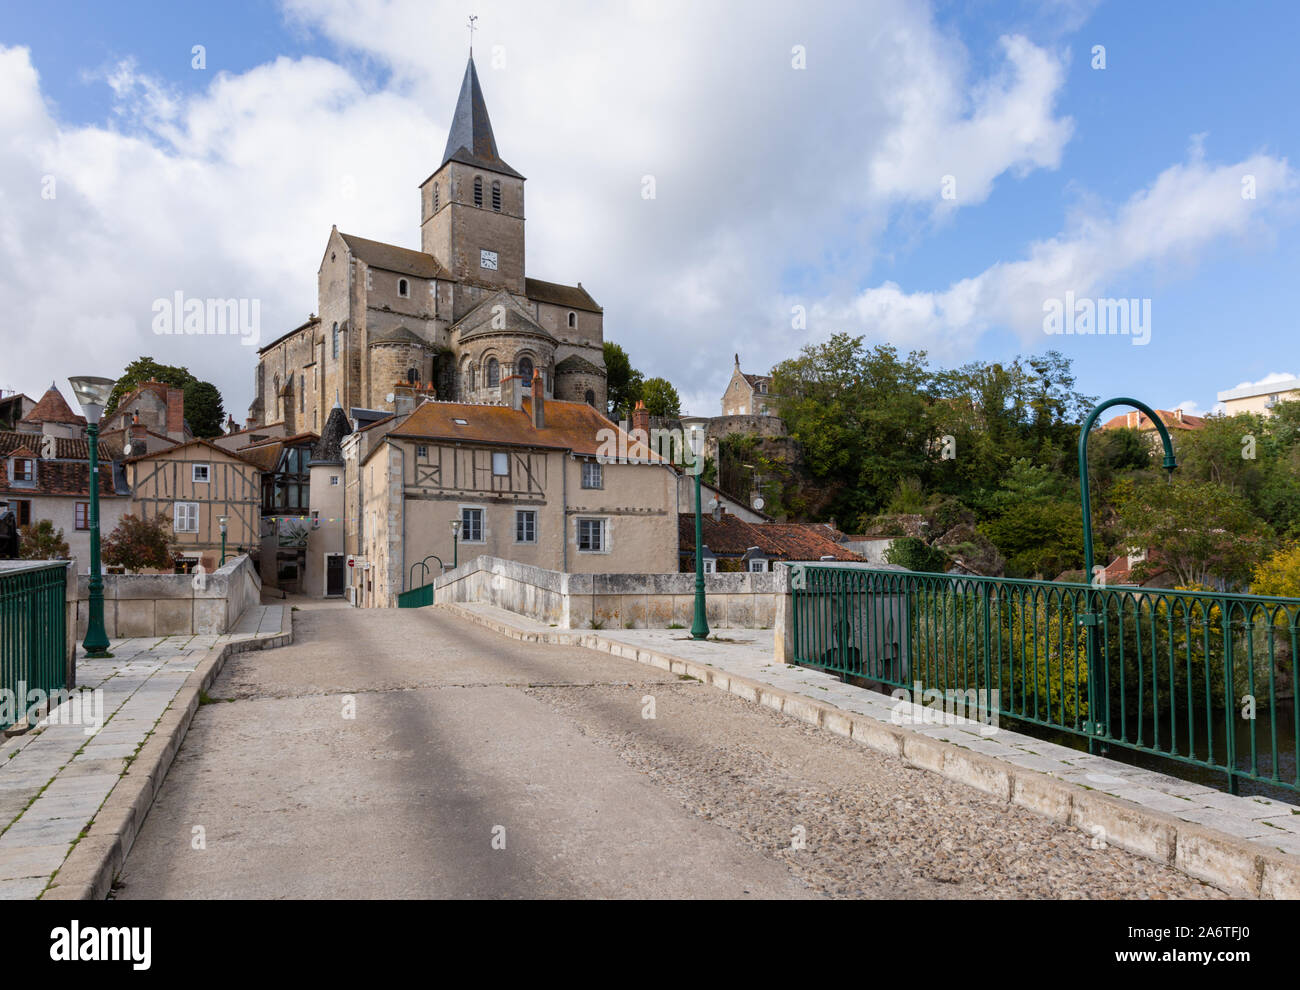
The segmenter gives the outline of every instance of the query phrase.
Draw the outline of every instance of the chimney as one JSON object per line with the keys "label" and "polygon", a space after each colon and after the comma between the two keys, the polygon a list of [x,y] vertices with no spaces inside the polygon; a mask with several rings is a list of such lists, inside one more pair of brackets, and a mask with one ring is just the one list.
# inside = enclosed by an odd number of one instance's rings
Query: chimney
{"label": "chimney", "polygon": [[397,416],[406,416],[415,410],[415,390],[409,382],[399,382],[394,387],[393,395],[394,411]]}
{"label": "chimney", "polygon": [[182,389],[168,386],[166,390],[166,432],[169,438],[178,441],[184,441],[184,395]]}
{"label": "chimney", "polygon": [[1176,420],[1181,423],[1184,418],[1184,412],[1182,408],[1179,408],[1174,411]]}
{"label": "chimney", "polygon": [[543,429],[545,425],[545,409],[544,386],[539,369],[535,369],[533,374],[531,395],[532,403],[532,421],[535,429]]}
{"label": "chimney", "polygon": [[632,414],[632,426],[634,432],[640,431],[642,442],[648,443],[649,435],[649,414],[642,400],[638,400]]}
{"label": "chimney", "polygon": [[507,405],[516,410],[522,410],[522,379],[517,375],[510,375],[502,379],[500,384],[502,405]]}

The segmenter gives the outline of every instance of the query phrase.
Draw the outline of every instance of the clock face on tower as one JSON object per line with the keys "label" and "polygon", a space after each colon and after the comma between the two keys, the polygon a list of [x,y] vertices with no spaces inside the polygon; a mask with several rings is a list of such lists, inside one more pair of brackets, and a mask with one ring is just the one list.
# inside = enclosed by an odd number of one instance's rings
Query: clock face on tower
{"label": "clock face on tower", "polygon": [[487,270],[496,271],[498,268],[498,257],[496,252],[482,249],[480,253],[480,267]]}

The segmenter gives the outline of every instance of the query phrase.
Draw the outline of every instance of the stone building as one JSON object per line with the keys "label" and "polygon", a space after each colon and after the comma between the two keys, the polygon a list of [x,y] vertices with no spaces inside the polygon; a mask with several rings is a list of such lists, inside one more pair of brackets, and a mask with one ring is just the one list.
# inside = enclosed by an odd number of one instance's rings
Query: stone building
{"label": "stone building", "polygon": [[441,164],[420,186],[420,249],[416,250],[330,230],[318,274],[317,314],[259,351],[254,400],[249,409],[250,427],[282,423],[283,435],[322,431],[336,396],[344,410],[394,410],[394,390],[397,383],[431,385],[440,400],[499,403],[502,380],[516,374],[530,387],[538,371],[546,398],[585,403],[603,412],[606,407],[602,309],[581,285],[565,285],[527,277],[525,261],[525,178],[500,157],[472,57],[467,65]]}
{"label": "stone building", "polygon": [[775,398],[770,392],[772,380],[771,376],[747,374],[741,370],[738,354],[736,354],[733,374],[721,400],[722,416],[763,416],[776,414]]}
{"label": "stone building", "polygon": [[[354,562],[348,573],[348,598],[354,605],[392,607],[398,594],[440,573],[439,564],[463,563],[484,554],[567,573],[669,573],[677,570],[677,471],[633,437],[627,436],[588,404],[547,399],[536,368],[532,389],[524,390],[517,375],[504,379],[505,402],[497,405],[422,400],[414,410],[362,428],[340,440],[344,469],[344,546]],[[611,456],[610,450],[627,451],[627,457]]]}

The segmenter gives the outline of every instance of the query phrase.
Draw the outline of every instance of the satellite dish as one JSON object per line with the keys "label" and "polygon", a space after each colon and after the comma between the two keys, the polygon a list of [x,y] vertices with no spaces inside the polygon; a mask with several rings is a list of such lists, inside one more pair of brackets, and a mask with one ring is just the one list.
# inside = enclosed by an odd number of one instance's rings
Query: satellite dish
{"label": "satellite dish", "polygon": [[761,496],[755,496],[752,501],[751,505],[756,511],[760,511],[764,508],[765,502]]}

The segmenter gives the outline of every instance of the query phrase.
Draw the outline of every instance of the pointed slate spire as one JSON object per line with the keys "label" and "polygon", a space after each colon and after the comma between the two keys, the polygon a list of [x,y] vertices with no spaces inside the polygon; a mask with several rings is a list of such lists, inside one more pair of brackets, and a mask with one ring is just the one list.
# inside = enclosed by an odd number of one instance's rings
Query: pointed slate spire
{"label": "pointed slate spire", "polygon": [[450,128],[442,165],[452,160],[519,178],[523,177],[503,161],[499,155],[482,91],[471,54],[468,62]]}

